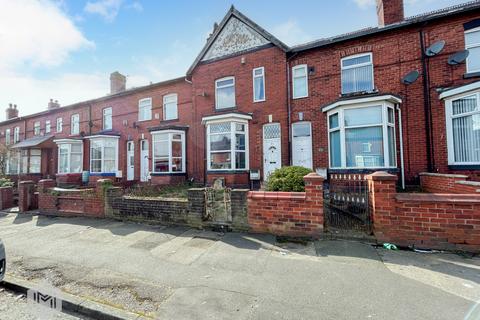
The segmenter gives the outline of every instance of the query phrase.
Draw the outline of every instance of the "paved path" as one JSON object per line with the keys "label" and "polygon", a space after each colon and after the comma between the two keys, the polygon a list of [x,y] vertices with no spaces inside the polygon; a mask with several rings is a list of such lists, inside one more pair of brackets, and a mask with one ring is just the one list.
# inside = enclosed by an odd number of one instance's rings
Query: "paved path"
{"label": "paved path", "polygon": [[449,254],[422,255],[409,252],[392,252],[355,242],[339,241],[320,241],[303,244],[277,243],[273,236],[231,233],[223,234],[176,227],[153,227],[107,220],[80,218],[53,218],[0,213],[0,238],[5,241],[8,258],[8,275],[34,281],[47,280],[64,291],[134,312],[149,318],[171,319],[464,319],[480,298],[480,259],[465,258]]}

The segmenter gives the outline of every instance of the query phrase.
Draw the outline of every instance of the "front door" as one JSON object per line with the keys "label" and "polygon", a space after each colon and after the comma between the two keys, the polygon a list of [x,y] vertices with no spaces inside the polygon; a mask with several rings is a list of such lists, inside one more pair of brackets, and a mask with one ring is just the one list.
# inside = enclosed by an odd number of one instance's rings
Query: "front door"
{"label": "front door", "polygon": [[133,141],[129,141],[128,143],[127,141],[127,180],[130,181],[134,180],[134,143]]}
{"label": "front door", "polygon": [[141,140],[140,144],[141,148],[140,154],[141,164],[141,168],[140,179],[143,183],[144,182],[148,181],[149,173],[149,145],[148,140]]}
{"label": "front door", "polygon": [[266,181],[271,173],[275,170],[281,167],[281,128],[280,124],[276,123],[268,124],[263,126],[263,153],[264,165],[263,169],[264,175],[264,181]]}
{"label": "front door", "polygon": [[312,147],[311,126],[310,122],[300,122],[292,124],[292,161],[294,166],[301,166],[306,168],[313,169],[312,152]]}

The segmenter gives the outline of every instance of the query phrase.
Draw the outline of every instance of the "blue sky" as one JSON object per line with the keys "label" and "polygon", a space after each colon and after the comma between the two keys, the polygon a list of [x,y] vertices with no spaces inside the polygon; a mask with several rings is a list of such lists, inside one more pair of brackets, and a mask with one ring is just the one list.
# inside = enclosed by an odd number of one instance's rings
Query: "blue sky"
{"label": "blue sky", "polygon": [[[138,86],[183,75],[205,43],[215,21],[219,22],[232,4],[239,10],[287,44],[292,45],[376,25],[375,0],[240,0],[236,1],[214,0],[193,1],[181,0],[170,1],[124,0],[14,0],[0,0],[0,39],[0,106],[6,107],[10,103],[16,103],[23,115],[44,110],[50,97],[56,99],[63,105],[105,95],[109,90],[109,73],[116,70],[128,76],[127,87]],[[405,0],[406,17],[413,15],[469,1],[463,0]],[[5,119],[2,111],[0,119]]]}

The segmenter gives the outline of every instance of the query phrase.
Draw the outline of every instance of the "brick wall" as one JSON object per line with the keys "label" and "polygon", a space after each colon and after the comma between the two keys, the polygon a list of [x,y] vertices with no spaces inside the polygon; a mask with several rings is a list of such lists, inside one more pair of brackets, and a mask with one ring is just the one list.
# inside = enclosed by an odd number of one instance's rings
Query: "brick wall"
{"label": "brick wall", "polygon": [[11,187],[0,187],[0,210],[8,209],[9,208],[13,207],[13,188]]}
{"label": "brick wall", "polygon": [[474,181],[468,181],[469,177],[467,175],[449,174],[424,173],[420,173],[420,184],[423,191],[431,193],[447,193],[459,194],[480,193],[480,182]]}
{"label": "brick wall", "polygon": [[252,231],[271,233],[277,235],[300,236],[309,236],[318,237],[323,230],[323,178],[314,173],[312,173],[304,177],[305,183],[305,192],[268,192],[252,191],[248,193],[248,222]]}
{"label": "brick wall", "polygon": [[420,248],[431,248],[453,250],[462,250],[476,252],[480,252],[480,194],[442,194],[396,193],[396,183],[397,177],[383,172],[378,172],[367,177],[369,182],[374,230],[377,240],[381,242],[390,242],[400,245],[408,246],[413,245]]}
{"label": "brick wall", "polygon": [[97,181],[96,188],[63,190],[54,189],[55,185],[55,181],[51,179],[45,179],[38,182],[38,208],[40,213],[64,216],[75,216],[104,217],[104,196],[105,188],[104,186],[111,183],[111,181],[106,179]]}
{"label": "brick wall", "polygon": [[35,193],[35,182],[28,180],[26,181],[20,181],[18,184],[18,194],[19,198],[18,200],[19,212],[25,212],[31,210],[37,209],[37,201]]}

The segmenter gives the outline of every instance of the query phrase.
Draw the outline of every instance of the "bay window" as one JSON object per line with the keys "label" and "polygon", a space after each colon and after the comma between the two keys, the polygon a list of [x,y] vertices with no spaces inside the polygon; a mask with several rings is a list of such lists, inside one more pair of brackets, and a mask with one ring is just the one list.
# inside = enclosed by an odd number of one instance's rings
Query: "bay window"
{"label": "bay window", "polygon": [[465,31],[465,43],[466,47],[469,51],[469,55],[466,62],[467,68],[467,72],[470,73],[476,72],[480,72],[480,27]]}
{"label": "bay window", "polygon": [[115,136],[108,137],[104,136],[99,136],[90,138],[90,171],[93,173],[117,173],[118,169],[118,141],[119,137]]}
{"label": "bay window", "polygon": [[83,168],[83,143],[80,141],[64,140],[55,141],[58,146],[58,173],[80,173]]}
{"label": "bay window", "polygon": [[350,106],[334,109],[328,113],[329,143],[330,168],[352,168],[356,169],[369,168],[391,168],[396,167],[396,148],[395,125],[395,116],[393,103],[380,102],[377,104],[367,104]]}
{"label": "bay window", "polygon": [[215,81],[215,93],[216,109],[234,108],[236,106],[235,97],[235,77],[227,77],[225,78],[219,79]]}
{"label": "bay window", "polygon": [[185,173],[185,132],[177,130],[164,130],[160,131],[152,132],[153,150],[153,173]]}
{"label": "bay window", "polygon": [[248,123],[241,121],[226,121],[224,122],[207,123],[207,148],[208,170],[248,170]]}
{"label": "bay window", "polygon": [[341,78],[342,94],[346,94],[358,92],[370,92],[374,90],[373,64],[371,52],[347,57],[341,59]]}
{"label": "bay window", "polygon": [[170,94],[163,97],[163,119],[166,120],[173,120],[178,118],[178,114],[177,99],[178,99],[177,94]]}
{"label": "bay window", "polygon": [[480,165],[480,92],[479,92],[460,97],[451,99],[446,101],[447,140],[449,165]]}

